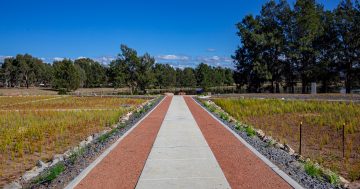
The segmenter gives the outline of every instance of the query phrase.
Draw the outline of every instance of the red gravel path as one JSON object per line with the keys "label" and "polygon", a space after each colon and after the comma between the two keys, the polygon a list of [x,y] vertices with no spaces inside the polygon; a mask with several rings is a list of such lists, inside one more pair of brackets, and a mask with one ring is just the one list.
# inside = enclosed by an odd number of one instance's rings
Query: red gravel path
{"label": "red gravel path", "polygon": [[229,183],[232,188],[272,188],[276,189],[285,188],[290,188],[292,187],[273,171],[244,145],[229,131],[203,109],[190,97],[184,97],[187,104],[210,147],[213,152]]}
{"label": "red gravel path", "polygon": [[156,137],[167,111],[171,101],[172,97],[166,97],[162,103],[132,131],[86,176],[76,187],[78,189],[107,188],[105,189],[118,188],[134,188],[139,178],[148,156],[150,152]]}

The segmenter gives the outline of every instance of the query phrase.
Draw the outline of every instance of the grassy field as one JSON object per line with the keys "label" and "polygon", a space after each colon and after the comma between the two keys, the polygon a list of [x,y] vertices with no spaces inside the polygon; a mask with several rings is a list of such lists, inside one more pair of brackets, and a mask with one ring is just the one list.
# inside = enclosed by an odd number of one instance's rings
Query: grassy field
{"label": "grassy field", "polygon": [[71,147],[77,144],[91,134],[104,130],[111,125],[116,123],[123,114],[133,109],[145,101],[142,99],[118,98],[84,97],[59,96],[27,96],[25,97],[0,97],[1,104],[0,109],[0,186],[15,179],[28,169],[33,167],[36,161],[40,159],[44,161],[50,160],[54,154],[62,153]]}
{"label": "grassy field", "polygon": [[[212,100],[218,105],[238,120],[253,126],[264,131],[269,135],[284,143],[290,144],[297,152],[299,148],[299,126],[301,121],[303,124],[303,133],[302,137],[303,141],[302,150],[303,155],[310,158],[340,174],[351,180],[360,180],[360,106],[358,103],[346,102],[339,102],[291,100],[269,99],[238,99],[218,98]],[[343,158],[342,149],[342,125],[345,123],[345,155]]]}

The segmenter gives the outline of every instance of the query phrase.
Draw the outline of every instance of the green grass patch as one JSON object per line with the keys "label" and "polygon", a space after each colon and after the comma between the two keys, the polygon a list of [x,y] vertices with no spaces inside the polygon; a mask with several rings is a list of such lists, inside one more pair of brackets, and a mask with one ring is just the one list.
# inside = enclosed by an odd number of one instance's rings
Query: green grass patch
{"label": "green grass patch", "polygon": [[334,185],[339,185],[340,181],[340,179],[338,175],[336,173],[332,172],[326,176],[329,182]]}
{"label": "green grass patch", "polygon": [[58,164],[54,166],[48,170],[42,175],[37,179],[34,182],[34,183],[39,184],[50,182],[59,176],[65,169],[65,168],[64,164],[60,163],[58,163]]}
{"label": "green grass patch", "polygon": [[70,163],[73,164],[75,163],[76,159],[85,153],[85,148],[79,148],[76,152],[72,153],[69,158]]}
{"label": "green grass patch", "polygon": [[313,163],[309,161],[310,162],[306,162],[304,166],[305,172],[309,175],[313,177],[320,178],[321,178],[321,172],[320,168]]}
{"label": "green grass patch", "polygon": [[245,129],[245,130],[248,136],[250,137],[254,137],[256,134],[255,130],[251,127],[250,126]]}

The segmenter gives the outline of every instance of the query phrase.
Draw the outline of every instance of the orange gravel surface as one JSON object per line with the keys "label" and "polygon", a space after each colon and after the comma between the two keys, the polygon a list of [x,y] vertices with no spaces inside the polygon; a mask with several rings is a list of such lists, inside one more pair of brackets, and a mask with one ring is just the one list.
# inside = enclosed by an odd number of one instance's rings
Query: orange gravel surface
{"label": "orange gravel surface", "polygon": [[201,107],[190,97],[184,97],[185,100],[207,142],[221,167],[224,174],[232,188],[254,188],[258,189],[263,188],[275,188],[273,189],[291,188],[291,186],[278,175],[274,172],[261,160],[254,154],[230,132]]}
{"label": "orange gravel surface", "polygon": [[78,189],[95,189],[104,188],[108,189],[115,188],[119,189],[122,188],[134,188],[139,178],[146,161],[167,111],[171,101],[172,97],[166,97],[160,105],[152,112],[117,145],[95,168],[91,170],[89,174],[75,187]]}

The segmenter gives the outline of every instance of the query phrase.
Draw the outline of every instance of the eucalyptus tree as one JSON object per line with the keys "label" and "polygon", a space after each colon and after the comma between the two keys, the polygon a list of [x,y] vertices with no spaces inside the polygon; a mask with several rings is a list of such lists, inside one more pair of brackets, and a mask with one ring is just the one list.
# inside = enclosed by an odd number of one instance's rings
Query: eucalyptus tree
{"label": "eucalyptus tree", "polygon": [[340,41],[336,55],[338,56],[339,62],[338,67],[342,74],[344,74],[346,93],[350,93],[353,86],[354,81],[359,80],[360,54],[360,36],[359,23],[360,19],[359,2],[355,0],[355,3],[350,0],[342,0],[338,6],[335,11],[336,19],[336,27],[338,38]]}
{"label": "eucalyptus tree", "polygon": [[301,81],[302,85],[302,92],[305,93],[306,92],[306,88],[310,83],[317,80],[317,74],[316,70],[317,66],[317,57],[319,53],[315,47],[313,42],[323,34],[324,30],[323,26],[321,22],[321,14],[324,8],[318,4],[317,4],[315,0],[297,0],[294,7],[294,20],[295,24],[293,25],[294,33],[294,39],[293,43],[295,48],[293,49],[295,57],[297,67]]}

